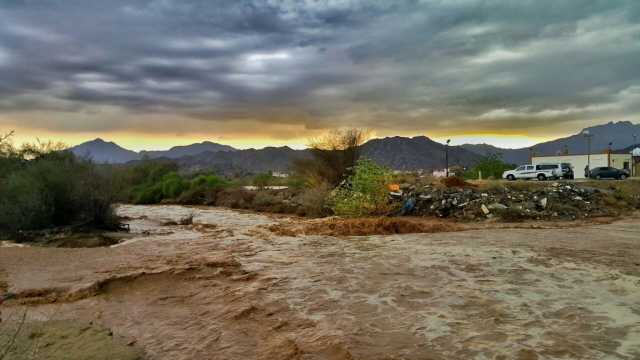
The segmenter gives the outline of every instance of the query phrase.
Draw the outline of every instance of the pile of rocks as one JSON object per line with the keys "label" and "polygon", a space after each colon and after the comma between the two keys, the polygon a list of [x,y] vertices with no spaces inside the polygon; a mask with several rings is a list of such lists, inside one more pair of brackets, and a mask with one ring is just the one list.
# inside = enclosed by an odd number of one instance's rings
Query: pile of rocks
{"label": "pile of rocks", "polygon": [[608,215],[606,209],[601,205],[602,193],[597,189],[581,187],[568,183],[560,183],[556,182],[542,188],[520,189],[514,189],[507,186],[488,189],[478,189],[473,187],[459,188],[446,188],[430,185],[419,188],[409,185],[402,186],[402,191],[394,194],[396,199],[412,205],[411,210],[405,213],[414,215],[448,217],[471,220],[497,217],[511,221],[530,219],[573,219]]}

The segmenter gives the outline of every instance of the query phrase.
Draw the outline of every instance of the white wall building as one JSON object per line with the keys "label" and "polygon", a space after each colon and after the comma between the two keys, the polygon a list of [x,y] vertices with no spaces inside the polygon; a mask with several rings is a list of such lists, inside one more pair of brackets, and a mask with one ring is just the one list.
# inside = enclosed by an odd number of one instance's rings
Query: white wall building
{"label": "white wall building", "polygon": [[[570,163],[574,172],[575,179],[585,179],[585,169],[590,162],[590,169],[598,167],[612,167],[620,169],[625,169],[631,172],[633,162],[631,154],[602,153],[588,155],[584,154],[576,155],[533,156],[532,160],[532,165],[545,164]],[[632,176],[636,176],[639,174],[632,174]]]}

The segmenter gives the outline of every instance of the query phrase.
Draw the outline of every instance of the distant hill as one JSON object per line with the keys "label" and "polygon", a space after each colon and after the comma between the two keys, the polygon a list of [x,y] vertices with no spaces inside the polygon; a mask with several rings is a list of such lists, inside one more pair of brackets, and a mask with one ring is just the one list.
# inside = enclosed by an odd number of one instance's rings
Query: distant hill
{"label": "distant hill", "polygon": [[[254,173],[269,171],[288,171],[293,160],[311,156],[308,150],[296,150],[286,147],[269,147],[262,149],[237,150],[232,152],[209,152],[177,159],[179,166],[187,171],[211,170],[226,175]],[[362,150],[362,156],[370,159],[396,170],[433,169],[443,168],[445,164],[445,145],[436,142],[424,136],[411,138],[397,137],[371,140],[364,144]],[[471,166],[481,159],[481,156],[456,146],[450,146],[449,151],[450,165]]]}
{"label": "distant hill", "polygon": [[477,154],[485,157],[492,155],[497,155],[501,157],[504,162],[511,164],[521,164],[525,163],[529,161],[530,152],[529,148],[514,149],[506,148],[500,148],[492,145],[486,144],[464,144],[460,146],[467,150]]}
{"label": "distant hill", "polygon": [[634,144],[621,149],[618,149],[614,151],[615,153],[622,154],[628,154],[632,152],[632,151],[636,149],[640,149],[640,143],[636,144]]}
{"label": "distant hill", "polygon": [[252,174],[270,171],[288,171],[293,160],[310,156],[309,152],[305,150],[295,150],[285,146],[283,147],[268,147],[261,149],[253,149],[230,151],[207,152],[192,156],[187,156],[175,160],[181,169],[191,172],[203,170],[211,170],[217,173],[227,175],[237,175]]}
{"label": "distant hill", "polygon": [[[254,173],[268,171],[287,171],[293,159],[309,156],[309,152],[305,150],[295,150],[288,147],[269,147],[262,149],[237,150],[230,146],[207,142],[185,146],[178,146],[165,151],[149,151],[138,153],[123,148],[112,142],[98,139],[70,148],[76,155],[88,157],[99,163],[124,163],[141,159],[143,156],[177,162],[182,168],[193,171],[207,169],[226,174]],[[445,146],[424,136],[415,137],[391,137],[371,140],[362,146],[363,155],[395,170],[434,169],[442,169],[445,165]],[[627,121],[623,121],[586,128],[574,135],[538,144],[532,147],[537,155],[551,155],[568,150],[570,154],[587,153],[586,140],[582,133],[587,129],[592,135],[592,153],[605,151],[609,142],[613,142],[613,149],[621,149],[631,146],[634,140],[633,134],[637,134],[640,140],[640,126]],[[501,148],[486,144],[466,144],[459,146],[449,146],[449,165],[472,166],[489,154],[499,154],[507,163],[520,164],[528,162],[531,148],[509,149]]]}
{"label": "distant hill", "polygon": [[92,141],[87,142],[71,148],[69,150],[77,156],[90,159],[97,163],[124,163],[139,159],[140,157],[138,153],[130,150],[125,149],[112,142],[107,142],[99,138]]}
{"label": "distant hill", "polygon": [[199,154],[208,152],[231,151],[237,150],[231,146],[214,143],[209,141],[183,146],[177,146],[168,150],[160,151],[143,151],[139,153],[134,151],[123,148],[113,142],[107,142],[99,138],[73,147],[68,150],[81,157],[89,158],[98,163],[120,164],[141,159],[145,156],[151,158],[157,158],[176,159],[187,156],[194,156]]}
{"label": "distant hill", "polygon": [[[567,151],[571,154],[587,154],[587,140],[583,134],[586,130],[592,135],[591,140],[591,153],[600,153],[604,151],[608,148],[608,144],[612,141],[612,149],[622,149],[633,145],[634,141],[634,133],[640,140],[640,124],[634,124],[628,121],[622,121],[618,122],[610,122],[606,124],[585,128],[573,135],[566,137],[537,144],[532,147],[536,155],[554,155]],[[521,164],[529,161],[530,148],[510,149],[500,148],[484,144],[476,145],[470,144],[466,144],[461,146],[480,155],[486,155],[489,153],[501,153],[503,160],[509,163]]]}
{"label": "distant hill", "polygon": [[[362,151],[363,155],[381,164],[396,170],[433,169],[440,169],[445,167],[445,145],[434,141],[424,136],[410,137],[391,137],[380,139],[373,139],[364,144]],[[449,165],[471,166],[480,160],[482,156],[458,146],[449,146]]]}
{"label": "distant hill", "polygon": [[193,156],[204,153],[209,152],[232,151],[236,151],[236,149],[230,146],[207,141],[203,142],[184,146],[177,146],[165,151],[144,151],[140,152],[140,156],[147,156],[150,158],[161,158],[176,159],[187,156]]}
{"label": "distant hill", "polygon": [[635,134],[640,138],[640,124],[635,125],[628,121],[622,121],[618,122],[610,122],[606,124],[586,128],[574,135],[538,144],[534,146],[535,154],[552,155],[562,151],[566,146],[571,154],[576,154],[580,153],[587,154],[587,142],[583,134],[586,130],[592,135],[591,142],[591,151],[594,153],[600,153],[607,149],[609,142],[612,142],[612,149],[618,149],[628,147],[634,143],[633,135]]}

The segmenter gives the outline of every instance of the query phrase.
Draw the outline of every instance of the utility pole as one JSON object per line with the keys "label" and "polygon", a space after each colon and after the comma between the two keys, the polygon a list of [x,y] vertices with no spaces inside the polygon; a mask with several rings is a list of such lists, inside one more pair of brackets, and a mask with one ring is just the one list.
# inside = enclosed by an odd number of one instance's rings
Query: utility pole
{"label": "utility pole", "polygon": [[590,165],[591,142],[591,140],[592,136],[593,138],[593,134],[590,134],[589,130],[584,130],[583,135],[587,140],[587,154],[588,158],[587,171],[585,171],[585,176],[589,178],[591,168]]}
{"label": "utility pole", "polygon": [[451,141],[451,139],[447,139],[446,141],[445,152],[445,177],[449,177],[449,161],[448,159],[449,145]]}
{"label": "utility pole", "polygon": [[533,163],[533,159],[535,156],[535,149],[534,147],[530,147],[529,150],[529,163],[531,164]]}
{"label": "utility pole", "polygon": [[633,143],[634,148],[637,144],[637,134],[632,134],[633,140],[634,138]]}

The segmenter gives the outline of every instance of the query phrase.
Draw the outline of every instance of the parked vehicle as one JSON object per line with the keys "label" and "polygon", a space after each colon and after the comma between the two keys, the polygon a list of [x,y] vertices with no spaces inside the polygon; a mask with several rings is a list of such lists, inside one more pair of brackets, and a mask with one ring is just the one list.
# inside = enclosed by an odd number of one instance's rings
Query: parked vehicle
{"label": "parked vehicle", "polygon": [[563,171],[563,166],[560,164],[544,164],[532,165],[526,164],[528,165],[523,165],[513,170],[506,171],[502,174],[503,179],[511,180],[522,179],[537,179],[541,181],[549,179],[558,179],[564,176]]}
{"label": "parked vehicle", "polygon": [[622,180],[626,179],[631,174],[625,170],[615,168],[611,167],[598,167],[590,170],[590,178],[595,179],[602,179],[606,178]]}
{"label": "parked vehicle", "polygon": [[570,163],[563,163],[561,164],[562,170],[562,177],[565,179],[569,179],[573,180],[575,177],[574,173],[573,168]]}

